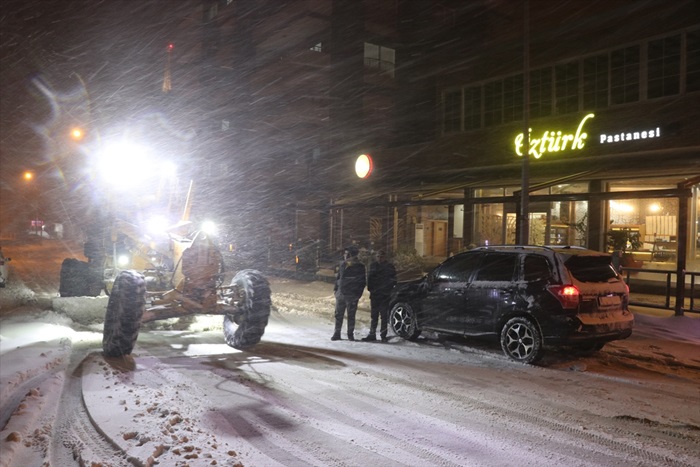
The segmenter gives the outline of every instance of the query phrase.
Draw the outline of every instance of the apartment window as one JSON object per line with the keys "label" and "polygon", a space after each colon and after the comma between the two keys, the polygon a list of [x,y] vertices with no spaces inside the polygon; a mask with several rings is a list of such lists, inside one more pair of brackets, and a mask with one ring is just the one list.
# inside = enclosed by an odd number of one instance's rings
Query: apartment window
{"label": "apartment window", "polygon": [[607,107],[608,103],[608,87],[609,59],[607,54],[583,59],[583,104],[584,110],[593,110]]}
{"label": "apartment window", "polygon": [[555,65],[555,82],[556,110],[558,115],[577,112],[579,109],[579,66],[578,62]]}
{"label": "apartment window", "polygon": [[320,42],[314,45],[315,46],[310,47],[310,50],[316,52],[321,52],[323,51],[322,46],[322,42]]}
{"label": "apartment window", "polygon": [[503,81],[500,80],[484,84],[484,125],[488,127],[489,126],[497,125],[502,123],[503,113]]}
{"label": "apartment window", "polygon": [[534,118],[550,116],[552,113],[552,83],[551,68],[547,67],[541,69],[530,71],[530,116]]}
{"label": "apartment window", "polygon": [[364,43],[364,63],[366,67],[378,69],[393,78],[394,77],[395,63],[395,50],[391,48],[381,46],[369,43]]}
{"label": "apartment window", "polygon": [[700,91],[700,30],[688,32],[686,39],[686,92]]}
{"label": "apartment window", "polygon": [[481,86],[475,86],[464,89],[464,125],[465,129],[477,129],[481,127]]}
{"label": "apartment window", "polygon": [[503,81],[503,122],[505,123],[522,120],[523,116],[523,102],[524,98],[523,93],[523,75],[516,75],[516,76],[505,78]]}
{"label": "apartment window", "polygon": [[651,99],[680,93],[680,73],[681,51],[681,36],[678,35],[648,42],[648,52],[647,97]]}
{"label": "apartment window", "polygon": [[611,53],[610,67],[611,83],[611,104],[621,104],[639,101],[640,71],[640,47],[637,45],[617,50]]}
{"label": "apartment window", "polygon": [[462,97],[461,90],[446,92],[444,98],[443,132],[448,133],[459,132],[461,128],[461,103]]}

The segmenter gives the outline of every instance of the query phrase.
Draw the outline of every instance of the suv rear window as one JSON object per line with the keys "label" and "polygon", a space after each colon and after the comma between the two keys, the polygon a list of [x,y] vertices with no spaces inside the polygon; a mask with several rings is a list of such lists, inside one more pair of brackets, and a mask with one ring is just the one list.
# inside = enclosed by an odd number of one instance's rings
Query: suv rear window
{"label": "suv rear window", "polygon": [[570,257],[565,264],[575,279],[582,282],[606,282],[610,279],[617,277],[617,273],[611,264],[611,258],[607,256],[595,256],[578,255]]}

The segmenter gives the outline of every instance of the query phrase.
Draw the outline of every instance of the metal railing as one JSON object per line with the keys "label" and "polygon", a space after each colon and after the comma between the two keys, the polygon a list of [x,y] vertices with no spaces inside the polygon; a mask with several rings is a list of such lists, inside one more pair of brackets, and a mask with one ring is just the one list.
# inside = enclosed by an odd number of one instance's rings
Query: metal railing
{"label": "metal railing", "polygon": [[[677,271],[623,267],[621,271],[630,290],[630,305],[669,309],[674,309],[676,315],[681,315],[685,312],[700,313],[700,308],[696,307],[696,300],[700,295],[700,287],[695,286],[700,283],[696,278],[700,277],[700,272],[683,272],[683,279],[679,282]],[[651,303],[647,301],[640,301],[633,298],[637,294],[646,294],[663,297],[663,303]],[[665,280],[641,279],[634,277],[639,273],[649,274],[653,276],[665,276]],[[677,302],[676,289],[679,285],[684,287],[684,301],[689,304]],[[671,307],[671,297],[675,298],[674,303]],[[685,283],[687,278],[691,278],[689,283]],[[662,288],[662,294],[657,292]]]}

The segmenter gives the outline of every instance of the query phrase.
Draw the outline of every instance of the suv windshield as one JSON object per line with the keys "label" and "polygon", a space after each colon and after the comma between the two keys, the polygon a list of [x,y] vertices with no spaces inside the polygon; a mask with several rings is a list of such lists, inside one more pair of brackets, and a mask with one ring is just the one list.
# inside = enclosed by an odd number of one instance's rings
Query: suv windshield
{"label": "suv windshield", "polygon": [[567,267],[575,279],[582,282],[606,282],[611,279],[617,277],[617,274],[610,262],[610,257],[606,256],[597,256],[577,255],[569,258],[565,263]]}

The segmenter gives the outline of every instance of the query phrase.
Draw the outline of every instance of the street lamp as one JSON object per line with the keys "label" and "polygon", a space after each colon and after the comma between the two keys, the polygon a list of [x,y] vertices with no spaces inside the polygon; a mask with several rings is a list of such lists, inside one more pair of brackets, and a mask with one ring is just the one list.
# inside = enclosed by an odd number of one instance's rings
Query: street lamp
{"label": "street lamp", "polygon": [[71,139],[77,142],[81,141],[84,137],[84,133],[82,129],[78,127],[75,127],[71,129],[70,134]]}
{"label": "street lamp", "polygon": [[35,198],[34,203],[34,212],[35,210],[34,220],[32,220],[32,225],[34,228],[34,233],[41,237],[39,230],[40,225],[39,214],[39,191],[38,187],[34,181],[35,179],[35,173],[32,171],[25,171],[22,176],[22,177],[29,186],[33,185]]}

